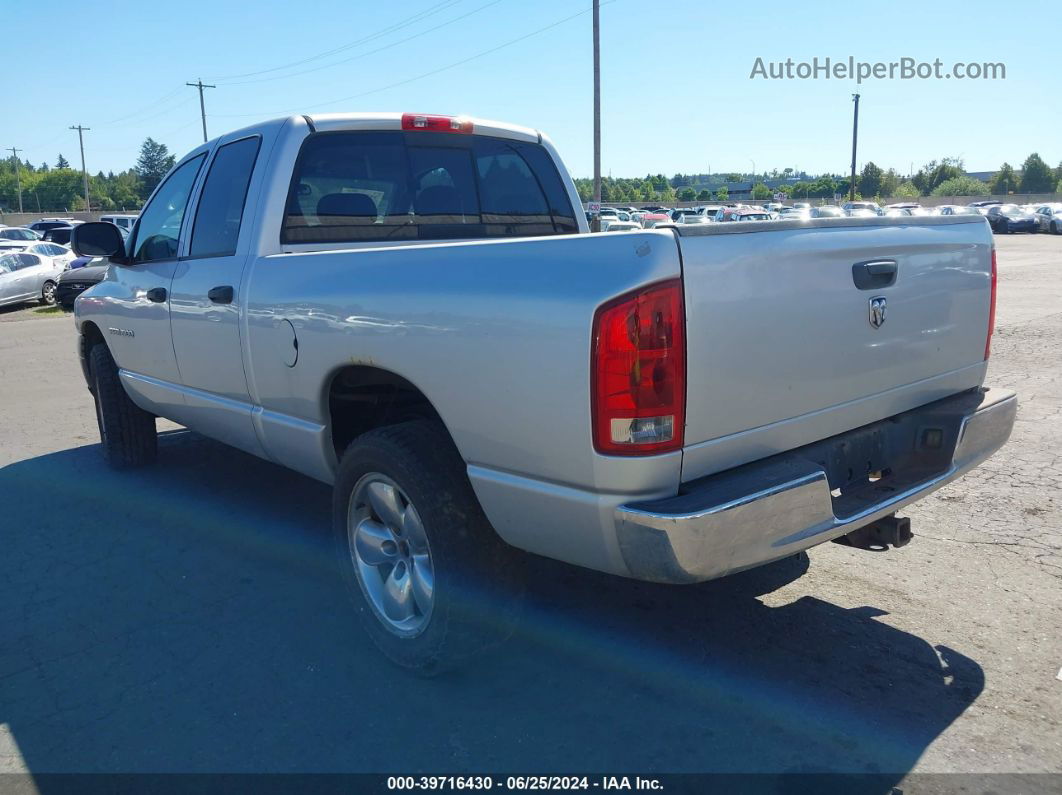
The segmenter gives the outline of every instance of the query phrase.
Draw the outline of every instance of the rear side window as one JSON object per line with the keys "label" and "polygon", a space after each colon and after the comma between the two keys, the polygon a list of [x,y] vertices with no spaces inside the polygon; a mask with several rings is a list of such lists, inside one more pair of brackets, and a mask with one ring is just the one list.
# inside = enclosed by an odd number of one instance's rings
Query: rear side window
{"label": "rear side window", "polygon": [[576,218],[560,175],[547,151],[538,144],[481,136],[423,132],[326,132],[309,137],[302,148],[293,177],[281,235],[281,243],[303,243],[494,238],[578,233]]}
{"label": "rear side window", "polygon": [[189,257],[229,256],[235,253],[248,189],[261,138],[255,136],[224,145],[220,147],[209,169],[199,201],[192,233]]}

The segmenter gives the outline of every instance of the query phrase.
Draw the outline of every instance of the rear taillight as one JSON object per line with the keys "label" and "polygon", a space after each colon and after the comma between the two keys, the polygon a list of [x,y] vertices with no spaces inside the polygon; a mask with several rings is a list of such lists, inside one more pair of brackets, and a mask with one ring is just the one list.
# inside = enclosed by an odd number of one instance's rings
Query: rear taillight
{"label": "rear taillight", "polygon": [[988,327],[984,355],[985,360],[989,359],[990,351],[991,341],[994,330],[996,307],[997,293],[997,264],[996,251],[993,246],[991,257],[991,285]]}
{"label": "rear taillight", "polygon": [[473,124],[470,120],[457,117],[438,115],[416,114],[407,113],[402,115],[401,126],[402,130],[415,130],[469,134],[473,132]]}
{"label": "rear taillight", "polygon": [[595,314],[593,329],[591,401],[594,442],[596,451],[607,454],[632,455],[657,453],[681,449],[683,442],[685,399],[685,330],[681,281],[676,279],[633,292],[605,304]]}

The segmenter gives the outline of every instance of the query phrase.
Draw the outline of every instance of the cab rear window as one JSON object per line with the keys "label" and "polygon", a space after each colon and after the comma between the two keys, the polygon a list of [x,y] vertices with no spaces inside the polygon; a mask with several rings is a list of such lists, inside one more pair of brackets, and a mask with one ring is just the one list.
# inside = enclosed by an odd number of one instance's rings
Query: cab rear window
{"label": "cab rear window", "polygon": [[281,243],[308,243],[497,238],[578,233],[576,218],[560,175],[547,151],[541,145],[494,137],[426,132],[351,132],[319,133],[305,140],[291,183],[281,235]]}

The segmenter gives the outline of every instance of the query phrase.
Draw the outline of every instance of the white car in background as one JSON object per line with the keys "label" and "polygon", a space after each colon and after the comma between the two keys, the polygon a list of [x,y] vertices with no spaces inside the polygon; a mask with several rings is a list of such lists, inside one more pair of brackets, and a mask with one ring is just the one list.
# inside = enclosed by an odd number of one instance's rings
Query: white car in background
{"label": "white car in background", "polygon": [[44,241],[33,243],[23,249],[24,253],[35,255],[51,261],[57,265],[61,270],[67,269],[77,256],[69,247],[56,243]]}
{"label": "white car in background", "polygon": [[0,252],[10,250],[20,250],[26,246],[41,239],[40,234],[30,229],[23,227],[5,227],[0,229]]}
{"label": "white car in background", "polygon": [[[67,263],[63,258],[22,251],[0,254],[0,306],[36,301],[46,305],[53,305],[56,300],[57,282]],[[50,246],[54,244],[37,244]]]}
{"label": "white car in background", "polygon": [[1055,234],[1062,234],[1062,204],[1058,203],[1037,206],[1034,214],[1038,227],[1039,231]]}

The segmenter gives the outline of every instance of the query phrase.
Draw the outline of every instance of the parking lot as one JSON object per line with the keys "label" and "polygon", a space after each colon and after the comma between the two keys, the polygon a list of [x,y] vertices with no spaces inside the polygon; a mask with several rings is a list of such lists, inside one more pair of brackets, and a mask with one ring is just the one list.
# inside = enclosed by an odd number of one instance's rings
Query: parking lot
{"label": "parking lot", "polygon": [[664,587],[631,582],[535,560],[527,615],[515,638],[468,669],[436,680],[419,680],[391,667],[364,638],[331,567],[328,487],[166,424],[156,467],[123,475],[102,468],[93,406],[77,364],[71,317],[28,309],[0,311],[0,550],[0,771],[266,771],[507,772],[842,771],[892,774],[1062,771],[1062,306],[1062,235],[999,236],[999,304],[988,384],[1017,390],[1021,403],[1012,441],[982,467],[908,510],[916,539],[903,549],[878,554],[827,543],[799,559],[696,587]]}

